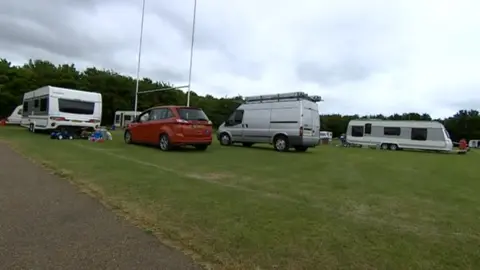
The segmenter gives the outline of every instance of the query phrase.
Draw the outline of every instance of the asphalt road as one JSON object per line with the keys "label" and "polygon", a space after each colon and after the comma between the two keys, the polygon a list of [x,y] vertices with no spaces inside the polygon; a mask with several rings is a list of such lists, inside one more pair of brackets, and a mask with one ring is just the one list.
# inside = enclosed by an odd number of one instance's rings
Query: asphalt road
{"label": "asphalt road", "polygon": [[20,156],[4,144],[0,143],[0,269],[143,269],[199,269],[191,260],[181,252],[163,245],[154,237],[135,227],[122,218],[117,216],[91,197],[81,193],[67,181],[54,176]]}

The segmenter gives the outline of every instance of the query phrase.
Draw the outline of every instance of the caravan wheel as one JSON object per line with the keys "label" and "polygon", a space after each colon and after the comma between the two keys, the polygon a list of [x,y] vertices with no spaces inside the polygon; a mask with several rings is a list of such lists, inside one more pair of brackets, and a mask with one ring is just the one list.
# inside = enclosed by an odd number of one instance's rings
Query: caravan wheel
{"label": "caravan wheel", "polygon": [[387,144],[381,144],[381,149],[384,150],[388,150],[389,149],[389,145]]}
{"label": "caravan wheel", "polygon": [[391,144],[390,146],[390,150],[394,151],[398,150],[398,146],[395,144]]}

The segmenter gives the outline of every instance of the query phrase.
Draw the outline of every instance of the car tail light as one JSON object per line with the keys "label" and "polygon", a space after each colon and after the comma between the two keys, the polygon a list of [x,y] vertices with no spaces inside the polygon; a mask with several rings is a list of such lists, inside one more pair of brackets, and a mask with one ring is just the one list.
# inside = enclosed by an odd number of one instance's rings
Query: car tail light
{"label": "car tail light", "polygon": [[62,117],[50,117],[51,120],[60,121],[67,121],[66,118]]}
{"label": "car tail light", "polygon": [[303,136],[303,127],[300,127],[299,130],[299,136]]}
{"label": "car tail light", "polygon": [[90,123],[96,123],[101,122],[99,120],[91,119],[87,122]]}

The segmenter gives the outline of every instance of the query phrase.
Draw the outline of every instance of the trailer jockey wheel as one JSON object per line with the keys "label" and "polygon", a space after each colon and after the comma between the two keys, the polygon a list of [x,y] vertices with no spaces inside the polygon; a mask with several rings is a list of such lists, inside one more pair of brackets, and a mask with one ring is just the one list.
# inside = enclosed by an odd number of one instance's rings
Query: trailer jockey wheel
{"label": "trailer jockey wheel", "polygon": [[59,134],[57,138],[59,139],[57,140],[62,140],[63,139],[63,135]]}

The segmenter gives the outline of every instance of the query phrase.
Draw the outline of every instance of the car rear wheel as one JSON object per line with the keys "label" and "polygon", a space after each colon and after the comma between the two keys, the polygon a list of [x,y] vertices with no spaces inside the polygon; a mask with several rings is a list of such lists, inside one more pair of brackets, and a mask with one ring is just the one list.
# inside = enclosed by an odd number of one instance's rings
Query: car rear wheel
{"label": "car rear wheel", "polygon": [[124,134],[124,140],[126,144],[130,144],[132,143],[132,139],[131,132],[127,130]]}
{"label": "car rear wheel", "polygon": [[172,148],[171,147],[168,135],[166,134],[162,134],[159,139],[159,148],[163,151],[168,151]]}

